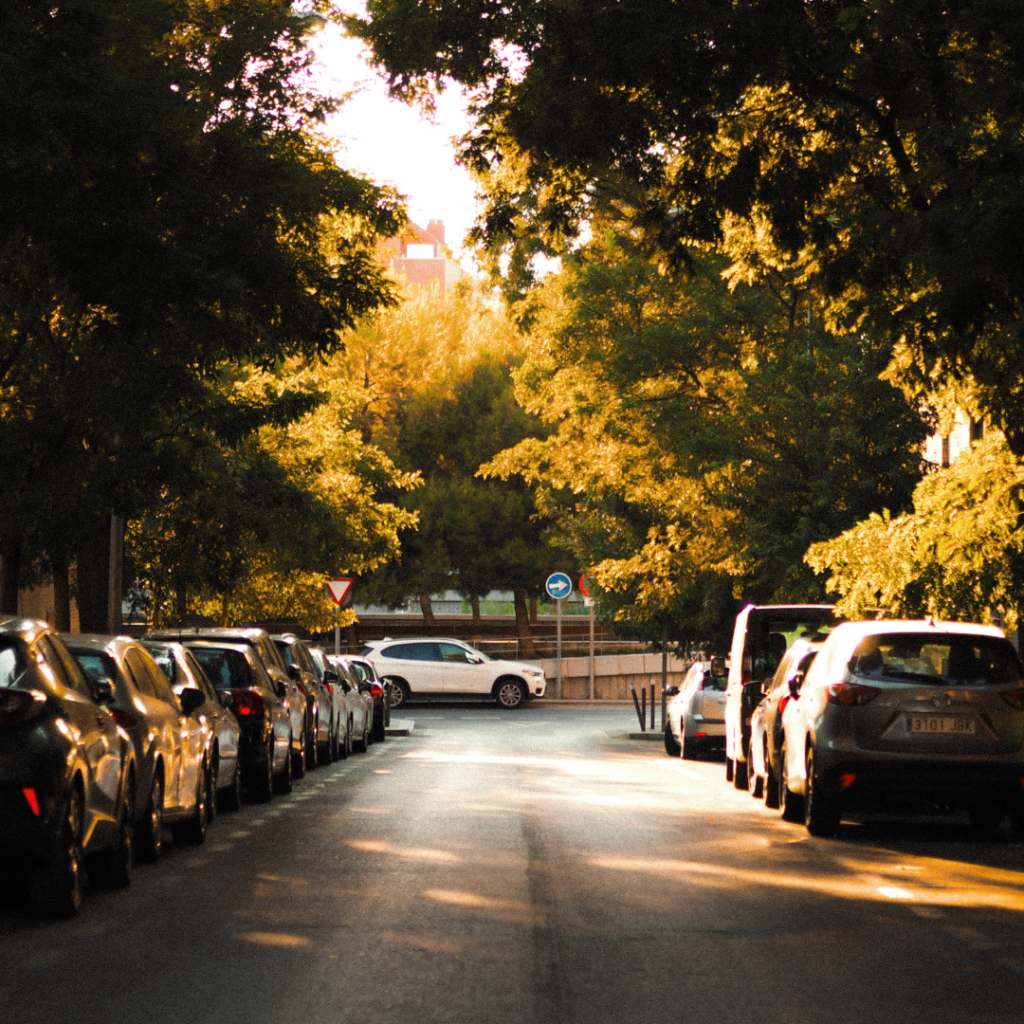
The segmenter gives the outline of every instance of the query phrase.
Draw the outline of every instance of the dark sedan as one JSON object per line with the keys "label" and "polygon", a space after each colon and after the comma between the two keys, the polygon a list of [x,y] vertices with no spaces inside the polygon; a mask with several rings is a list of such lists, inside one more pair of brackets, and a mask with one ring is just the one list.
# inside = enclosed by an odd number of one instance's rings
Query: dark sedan
{"label": "dark sedan", "polygon": [[137,771],[132,741],[101,702],[113,699],[110,684],[93,687],[58,638],[43,622],[8,619],[0,621],[0,857],[26,869],[29,901],[38,913],[66,918],[76,913],[81,903],[84,862],[88,856],[90,876],[101,884],[124,886],[131,882],[133,862],[133,819]]}

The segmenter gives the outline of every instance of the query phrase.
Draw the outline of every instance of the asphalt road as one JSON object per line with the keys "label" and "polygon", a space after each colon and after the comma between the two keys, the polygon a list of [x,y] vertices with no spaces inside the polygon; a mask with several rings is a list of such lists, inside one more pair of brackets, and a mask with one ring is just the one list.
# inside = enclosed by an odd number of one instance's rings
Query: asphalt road
{"label": "asphalt road", "polygon": [[339,764],[314,771],[288,796],[217,818],[202,848],[168,846],[161,864],[139,867],[130,891],[89,893],[79,918],[65,923],[34,922],[8,890],[0,904],[0,1021],[262,1024],[272,1022],[542,1022],[675,1022],[764,1024],[1010,1022],[1024,1021],[1024,847],[1009,840],[975,841],[959,819],[869,820],[846,824],[837,840],[815,840],[726,783],[722,763],[670,760],[660,745],[623,738],[636,725],[630,708],[532,707],[511,714],[478,705],[406,710],[417,729]]}

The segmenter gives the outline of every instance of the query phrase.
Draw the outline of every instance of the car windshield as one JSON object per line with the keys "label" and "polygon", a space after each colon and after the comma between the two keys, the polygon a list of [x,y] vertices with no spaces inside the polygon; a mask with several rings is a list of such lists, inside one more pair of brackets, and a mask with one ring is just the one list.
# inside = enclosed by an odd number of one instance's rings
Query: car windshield
{"label": "car windshield", "polygon": [[11,638],[0,641],[0,688],[15,688],[19,682],[26,669],[26,664],[19,643]]}
{"label": "car windshield", "polygon": [[878,680],[903,680],[936,685],[978,686],[999,685],[1018,685],[1023,680],[1020,659],[1009,642],[1001,638],[969,634],[895,633],[868,636],[860,642],[849,662],[849,672],[859,677]]}

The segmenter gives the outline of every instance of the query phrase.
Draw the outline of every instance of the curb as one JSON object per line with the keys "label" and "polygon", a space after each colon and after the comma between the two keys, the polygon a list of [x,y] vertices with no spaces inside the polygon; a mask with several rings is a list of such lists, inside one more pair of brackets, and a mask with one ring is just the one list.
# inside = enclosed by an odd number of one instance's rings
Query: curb
{"label": "curb", "polygon": [[393,736],[399,737],[411,735],[415,728],[415,720],[394,720],[392,725],[385,728],[385,735],[390,737]]}

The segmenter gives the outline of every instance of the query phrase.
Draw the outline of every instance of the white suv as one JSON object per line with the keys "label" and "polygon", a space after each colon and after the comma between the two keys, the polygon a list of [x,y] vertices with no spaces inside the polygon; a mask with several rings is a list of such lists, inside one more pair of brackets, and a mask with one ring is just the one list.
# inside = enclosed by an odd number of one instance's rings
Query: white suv
{"label": "white suv", "polygon": [[545,696],[546,682],[543,669],[528,663],[492,659],[461,641],[445,638],[405,638],[370,641],[360,654],[373,664],[379,676],[392,680],[392,709],[402,706],[414,695],[418,697],[472,696],[489,695],[502,707],[510,709],[518,708],[528,699]]}

